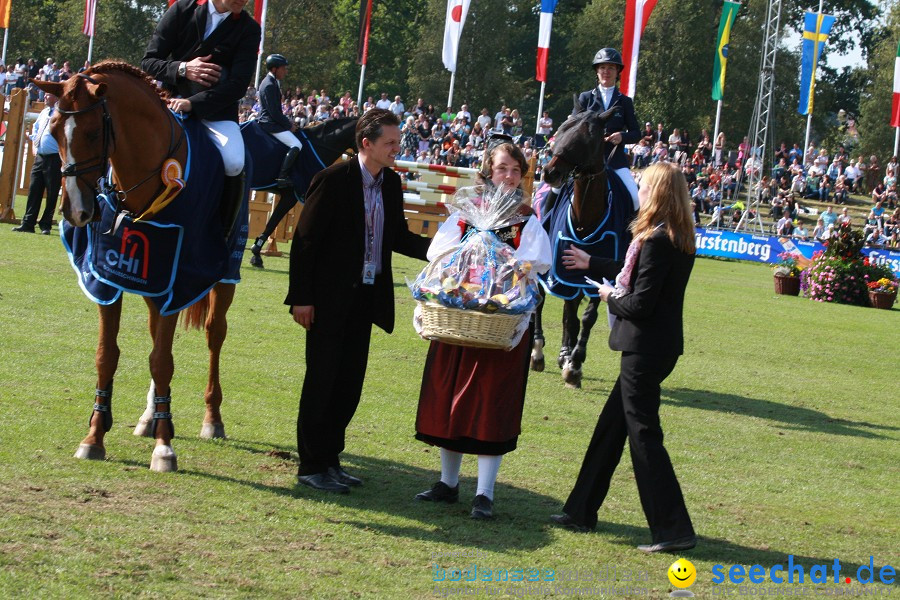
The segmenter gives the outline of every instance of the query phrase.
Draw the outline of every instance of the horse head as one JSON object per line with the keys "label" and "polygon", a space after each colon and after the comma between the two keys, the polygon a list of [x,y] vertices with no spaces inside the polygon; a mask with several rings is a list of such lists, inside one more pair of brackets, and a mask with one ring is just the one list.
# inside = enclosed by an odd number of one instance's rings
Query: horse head
{"label": "horse head", "polygon": [[327,166],[333,163],[349,149],[357,151],[355,136],[357,117],[343,117],[335,119],[316,125],[302,129],[304,133],[312,143],[324,164]]}
{"label": "horse head", "polygon": [[57,109],[49,124],[49,130],[57,142],[63,165],[64,184],[62,190],[62,210],[64,218],[73,226],[83,226],[94,217],[96,198],[96,180],[105,173],[111,139],[111,125],[104,123],[109,118],[106,103],[107,85],[83,74],[58,83],[54,82],[34,81],[35,85],[45,92],[58,96]]}
{"label": "horse head", "polygon": [[603,153],[603,141],[606,135],[605,124],[619,107],[615,107],[603,113],[584,110],[579,110],[576,103],[576,113],[572,115],[560,126],[555,135],[553,155],[543,172],[543,181],[554,187],[560,187],[571,173],[587,175],[599,173],[605,169],[605,157]]}

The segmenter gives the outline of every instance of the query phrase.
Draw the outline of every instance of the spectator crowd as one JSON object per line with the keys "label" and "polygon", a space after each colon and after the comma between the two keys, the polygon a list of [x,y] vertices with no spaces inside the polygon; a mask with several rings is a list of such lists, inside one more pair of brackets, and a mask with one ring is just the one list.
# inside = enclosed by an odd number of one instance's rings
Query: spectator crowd
{"label": "spectator crowd", "polygon": [[[851,158],[843,145],[832,153],[811,143],[805,152],[795,142],[790,149],[783,141],[774,153],[775,168],[762,176],[754,193],[761,206],[766,206],[776,234],[803,239],[826,240],[842,221],[861,226],[868,244],[894,248],[900,247],[900,203],[897,196],[898,159],[894,155],[883,168],[876,156]],[[479,169],[487,139],[500,133],[513,139],[522,149],[529,162],[534,156],[536,181],[552,154],[554,122],[545,110],[534,133],[526,132],[519,110],[503,105],[493,114],[486,106],[473,114],[467,104],[441,111],[421,98],[408,106],[401,96],[382,92],[379,99],[370,96],[359,106],[349,91],[332,100],[325,88],[306,92],[297,87],[282,92],[282,112],[301,127],[347,116],[356,117],[373,107],[391,110],[402,120],[400,160]],[[738,198],[742,182],[753,170],[757,176],[762,165],[757,152],[752,152],[746,136],[735,148],[727,144],[724,132],[711,139],[707,130],[702,130],[695,141],[684,127],[668,130],[663,124],[646,122],[639,142],[628,148],[637,180],[643,168],[658,161],[678,163],[689,185],[696,224],[701,225],[701,215],[710,215],[708,225],[737,225],[747,207]],[[27,89],[30,101],[42,100],[43,93],[29,80],[64,81],[75,74],[68,59],[59,64],[50,56],[41,65],[34,59],[18,58],[13,65],[0,65],[0,88],[6,96],[15,88]],[[851,194],[871,196],[872,205],[860,223],[854,223],[847,207]],[[241,105],[240,122],[255,118],[260,110],[255,87],[249,87]],[[800,215],[812,212],[802,201],[830,204],[824,212],[818,213],[816,226],[810,231],[798,220]],[[838,214],[833,205],[845,206]],[[86,60],[79,72],[91,66]]]}

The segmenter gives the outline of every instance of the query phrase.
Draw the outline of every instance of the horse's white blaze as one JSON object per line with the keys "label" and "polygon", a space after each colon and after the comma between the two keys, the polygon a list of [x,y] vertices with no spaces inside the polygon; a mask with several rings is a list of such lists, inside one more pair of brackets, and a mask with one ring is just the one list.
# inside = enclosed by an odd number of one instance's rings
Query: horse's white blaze
{"label": "horse's white blaze", "polygon": [[[74,226],[82,226],[86,223],[79,221],[80,217],[87,209],[87,205],[77,185],[77,178],[73,176],[66,177],[65,187],[69,201],[70,215]],[[75,164],[77,161],[72,152],[72,145],[74,137],[75,124],[75,120],[74,116],[69,116],[66,120],[64,128],[67,150],[67,159],[70,164]]]}

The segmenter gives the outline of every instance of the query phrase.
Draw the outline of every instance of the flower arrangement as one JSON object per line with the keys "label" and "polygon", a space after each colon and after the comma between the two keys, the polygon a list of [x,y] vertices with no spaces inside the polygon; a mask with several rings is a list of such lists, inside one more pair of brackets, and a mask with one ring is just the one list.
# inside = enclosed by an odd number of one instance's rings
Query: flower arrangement
{"label": "flower arrangement", "polygon": [[869,306],[868,294],[871,282],[879,282],[882,278],[893,281],[893,273],[887,266],[874,264],[867,258],[863,259],[860,253],[863,243],[863,235],[858,231],[852,230],[846,222],[840,226],[835,236],[829,239],[825,251],[814,254],[809,268],[804,271],[801,277],[801,288],[808,298],[821,302],[833,302],[863,306]]}
{"label": "flower arrangement", "polygon": [[799,277],[801,272],[796,256],[787,252],[785,252],[778,255],[779,262],[773,266],[773,271],[775,276],[788,277]]}
{"label": "flower arrangement", "polygon": [[897,293],[898,287],[898,281],[884,277],[876,281],[871,281],[867,283],[868,291],[892,294]]}

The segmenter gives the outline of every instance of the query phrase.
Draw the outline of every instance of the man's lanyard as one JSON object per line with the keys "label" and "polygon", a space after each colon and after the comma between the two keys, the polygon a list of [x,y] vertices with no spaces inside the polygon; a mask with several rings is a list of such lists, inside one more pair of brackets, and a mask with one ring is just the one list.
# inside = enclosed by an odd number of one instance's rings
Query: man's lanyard
{"label": "man's lanyard", "polygon": [[366,239],[365,262],[370,263],[374,262],[375,233],[376,213],[379,209],[381,202],[381,193],[375,194],[373,192],[370,205],[365,211],[366,229]]}

